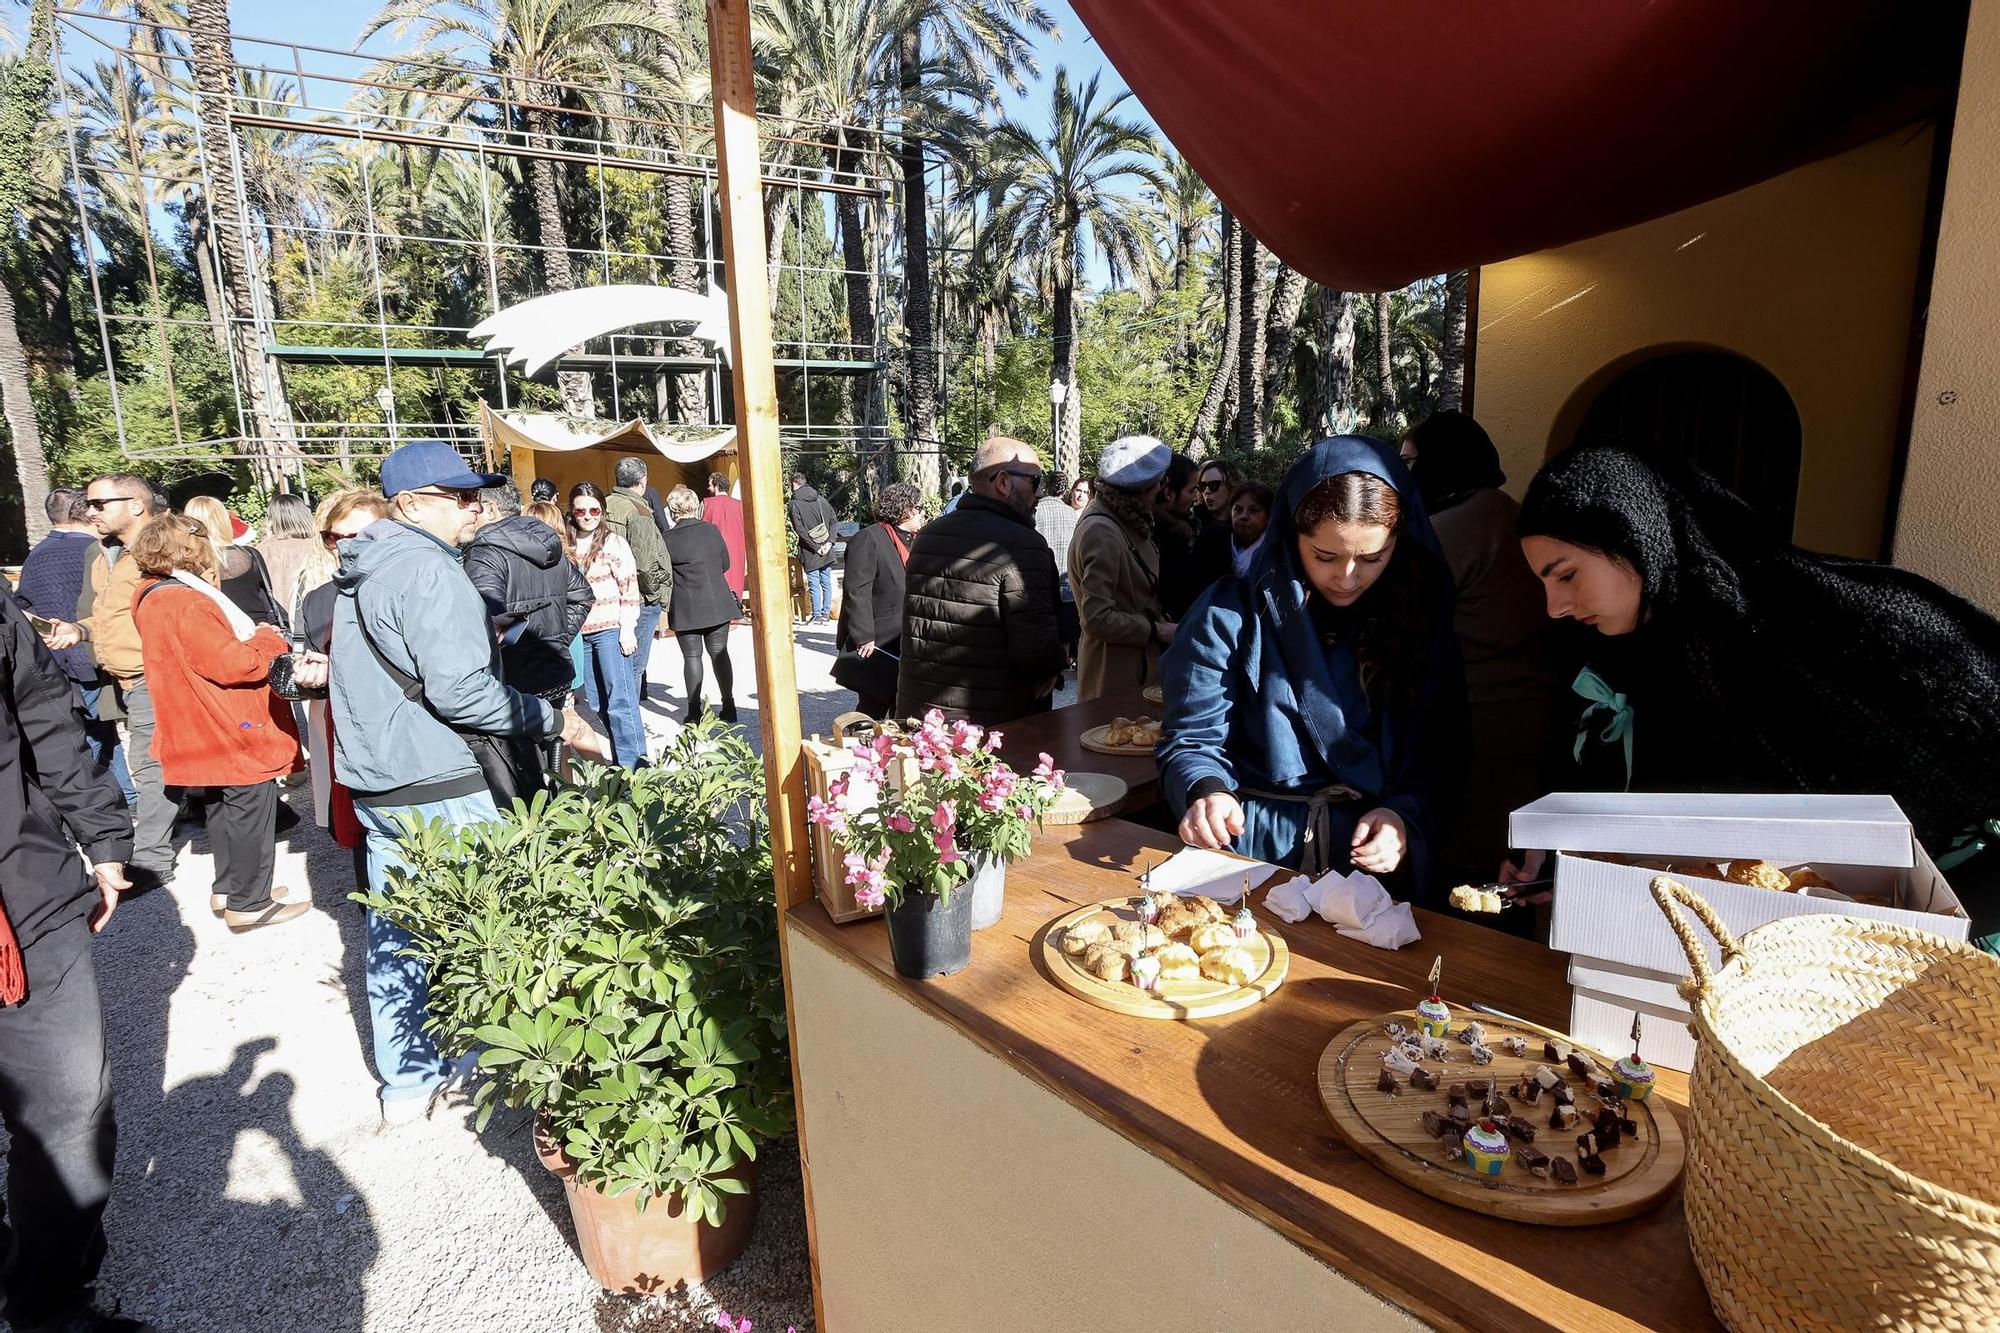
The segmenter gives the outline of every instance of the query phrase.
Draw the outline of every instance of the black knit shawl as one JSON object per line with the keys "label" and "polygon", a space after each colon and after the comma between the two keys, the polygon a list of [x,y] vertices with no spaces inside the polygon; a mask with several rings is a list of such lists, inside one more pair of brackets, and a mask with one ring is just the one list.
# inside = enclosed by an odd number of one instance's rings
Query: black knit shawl
{"label": "black knit shawl", "polygon": [[1711,790],[1754,790],[1780,778],[1801,792],[1888,793],[1899,802],[1928,849],[1938,855],[1975,822],[2000,815],[2000,621],[1928,580],[1892,566],[1809,553],[1776,538],[1743,502],[1697,470],[1605,446],[1578,446],[1553,459],[1530,484],[1520,517],[1520,535],[1543,535],[1617,556],[1640,573],[1651,622],[1644,635],[1692,696],[1678,713],[1708,718],[1706,733],[1675,735],[1670,743],[1693,749],[1712,770]]}

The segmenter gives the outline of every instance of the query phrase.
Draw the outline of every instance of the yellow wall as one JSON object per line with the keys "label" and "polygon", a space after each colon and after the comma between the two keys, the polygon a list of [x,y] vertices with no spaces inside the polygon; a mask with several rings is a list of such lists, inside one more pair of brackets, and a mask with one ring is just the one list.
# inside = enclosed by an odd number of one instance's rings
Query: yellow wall
{"label": "yellow wall", "polygon": [[1972,6],[1951,148],[1927,326],[1894,550],[1897,563],[1941,582],[1992,611],[2000,612],[2000,344],[2000,146],[2000,5]]}
{"label": "yellow wall", "polygon": [[1647,348],[1696,346],[1730,350],[1760,363],[1786,386],[1802,418],[1802,468],[1795,540],[1809,548],[1868,557],[1881,555],[1932,153],[1932,132],[1919,126],[1658,221],[1482,268],[1474,406],[1500,450],[1517,496],[1552,447],[1567,445],[1591,397]]}

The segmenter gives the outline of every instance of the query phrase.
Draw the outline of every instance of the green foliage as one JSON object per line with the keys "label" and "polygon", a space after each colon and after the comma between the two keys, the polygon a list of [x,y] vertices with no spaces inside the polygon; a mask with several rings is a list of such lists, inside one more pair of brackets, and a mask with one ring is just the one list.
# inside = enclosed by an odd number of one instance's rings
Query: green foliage
{"label": "green foliage", "polygon": [[483,1049],[476,1100],[482,1128],[498,1104],[536,1108],[582,1179],[612,1194],[634,1193],[638,1205],[675,1194],[714,1224],[743,1185],[728,1174],[757,1155],[758,1145],[790,1130],[793,1108],[761,765],[741,736],[709,720],[683,730],[656,766],[636,772],[590,767],[577,787],[521,801],[498,822],[455,832],[437,822],[407,830],[401,843],[412,870],[395,873],[386,892],[354,897],[409,930],[430,975],[430,1029],[447,1055]]}

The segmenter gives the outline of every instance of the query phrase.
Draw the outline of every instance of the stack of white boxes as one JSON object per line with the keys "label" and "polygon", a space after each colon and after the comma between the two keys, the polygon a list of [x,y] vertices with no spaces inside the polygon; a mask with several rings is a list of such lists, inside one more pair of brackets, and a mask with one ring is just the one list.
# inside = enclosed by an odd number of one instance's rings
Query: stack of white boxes
{"label": "stack of white boxes", "polygon": [[[1674,1070],[1691,1070],[1695,1046],[1678,986],[1689,971],[1684,951],[1649,893],[1657,868],[1634,862],[1767,860],[1787,869],[1807,864],[1846,893],[1880,899],[1892,905],[1850,901],[1839,894],[1782,892],[1675,872],[1674,877],[1703,896],[1737,935],[1783,917],[1828,912],[1881,919],[1962,941],[1970,925],[1957,898],[1916,839],[1902,810],[1887,796],[1732,795],[1556,792],[1516,811],[1510,818],[1510,841],[1514,847],[1553,849],[1548,868],[1556,876],[1550,946],[1573,955],[1569,971],[1573,1000],[1569,1032],[1578,1042],[1612,1056],[1626,1054],[1634,1011],[1645,1017],[1642,1055],[1650,1063]],[[1713,965],[1720,966],[1719,949],[1697,924]]]}

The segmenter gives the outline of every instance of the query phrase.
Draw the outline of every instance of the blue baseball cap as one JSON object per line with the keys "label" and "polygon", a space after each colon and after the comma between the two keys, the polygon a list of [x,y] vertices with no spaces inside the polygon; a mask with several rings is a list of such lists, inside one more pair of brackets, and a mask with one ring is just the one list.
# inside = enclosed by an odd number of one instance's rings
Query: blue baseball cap
{"label": "blue baseball cap", "polygon": [[381,488],[385,498],[425,487],[438,487],[455,490],[472,490],[501,484],[505,480],[501,475],[473,472],[453,446],[443,440],[419,440],[400,446],[384,459],[380,471]]}

